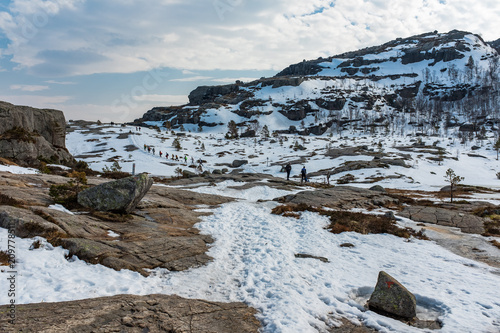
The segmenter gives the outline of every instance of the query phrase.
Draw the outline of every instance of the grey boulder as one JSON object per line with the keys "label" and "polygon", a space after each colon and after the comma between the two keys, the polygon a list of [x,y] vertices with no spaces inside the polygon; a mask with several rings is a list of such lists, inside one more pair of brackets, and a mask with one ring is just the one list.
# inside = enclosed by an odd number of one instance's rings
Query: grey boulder
{"label": "grey boulder", "polygon": [[95,186],[82,191],[78,195],[78,203],[85,207],[99,211],[108,211],[122,213],[129,213],[134,210],[136,206],[152,186],[153,180],[145,173],[125,178]]}
{"label": "grey boulder", "polygon": [[375,289],[368,302],[369,308],[377,312],[387,313],[387,314],[406,319],[411,319],[416,317],[416,300],[414,295],[410,292],[400,283],[386,272],[382,271],[379,274],[377,283]]}
{"label": "grey boulder", "polygon": [[234,160],[231,165],[233,168],[237,168],[246,164],[248,164],[248,160]]}

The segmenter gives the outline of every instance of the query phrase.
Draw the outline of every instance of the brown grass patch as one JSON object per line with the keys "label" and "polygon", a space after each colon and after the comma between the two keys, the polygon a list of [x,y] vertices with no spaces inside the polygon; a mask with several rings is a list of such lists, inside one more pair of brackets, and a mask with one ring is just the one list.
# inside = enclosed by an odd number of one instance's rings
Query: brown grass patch
{"label": "brown grass patch", "polygon": [[500,236],[500,210],[497,208],[482,207],[473,211],[472,213],[477,216],[484,218],[489,218],[489,220],[485,220],[484,225],[485,233],[484,231],[483,236]]}
{"label": "brown grass patch", "polygon": [[101,220],[111,222],[126,222],[133,219],[133,216],[129,214],[119,214],[110,212],[92,211],[89,214]]}
{"label": "brown grass patch", "polygon": [[25,204],[25,202],[15,199],[9,196],[2,193],[0,193],[0,205],[15,206],[13,207],[23,208]]}
{"label": "brown grass patch", "polygon": [[410,228],[400,228],[393,219],[386,216],[382,216],[344,211],[335,211],[325,210],[321,208],[317,208],[303,204],[296,205],[281,205],[276,207],[272,210],[272,214],[281,215],[285,216],[291,214],[297,214],[297,212],[307,211],[316,212],[323,216],[328,216],[331,223],[325,228],[335,234],[346,232],[355,232],[363,234],[380,234],[385,233],[394,235],[400,237],[407,238],[414,237],[420,239],[428,239],[422,231],[416,231]]}
{"label": "brown grass patch", "polygon": [[9,254],[8,256],[7,252],[0,250],[0,266],[8,266],[9,264]]}
{"label": "brown grass patch", "polygon": [[8,130],[1,134],[0,135],[0,139],[2,140],[6,140],[10,141],[13,140],[25,142],[30,142],[34,143],[36,141],[34,137],[39,135],[35,133],[27,131],[25,128],[16,126]]}
{"label": "brown grass patch", "polygon": [[47,213],[39,209],[35,209],[34,208],[33,213],[39,216],[48,221],[57,225],[59,224],[57,220]]}
{"label": "brown grass patch", "polygon": [[102,177],[112,179],[120,179],[128,177],[132,176],[131,175],[131,174],[127,172],[117,171],[110,171],[108,172],[104,172],[100,175],[102,175]]}
{"label": "brown grass patch", "polygon": [[2,157],[0,157],[0,164],[6,165],[17,166],[19,165],[10,160]]}
{"label": "brown grass patch", "polygon": [[43,227],[36,223],[33,222],[23,223],[22,228],[34,236],[40,236],[45,238],[50,243],[55,246],[54,242],[58,243],[56,241],[62,238],[67,238],[67,235],[58,231],[54,229],[48,229]]}
{"label": "brown grass patch", "polygon": [[497,240],[494,240],[490,241],[490,243],[499,249],[500,249],[500,242],[496,241]]}

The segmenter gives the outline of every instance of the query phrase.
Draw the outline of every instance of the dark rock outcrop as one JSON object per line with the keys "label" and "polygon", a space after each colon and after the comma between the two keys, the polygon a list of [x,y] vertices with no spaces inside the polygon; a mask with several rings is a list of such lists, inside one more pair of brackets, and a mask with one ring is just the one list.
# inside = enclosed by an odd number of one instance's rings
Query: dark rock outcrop
{"label": "dark rock outcrop", "polygon": [[488,44],[493,48],[500,54],[500,38],[494,41],[488,42],[486,43]]}
{"label": "dark rock outcrop", "polygon": [[21,165],[28,166],[38,166],[41,160],[53,163],[60,163],[69,164],[73,162],[73,158],[65,146],[65,131],[66,125],[64,115],[62,111],[47,109],[38,109],[25,106],[18,106],[4,102],[0,102],[0,156],[11,160]]}
{"label": "dark rock outcrop", "polygon": [[[99,263],[116,270],[127,269],[138,272],[146,276],[150,274],[149,269],[165,268],[171,271],[180,271],[206,264],[211,259],[206,253],[213,240],[209,235],[200,235],[198,230],[192,226],[208,213],[194,211],[199,204],[214,206],[234,200],[229,198],[158,186],[153,186],[139,203],[133,214],[127,216],[123,219],[115,220],[119,215],[106,213],[92,214],[72,214],[48,208],[53,202],[48,193],[50,185],[67,183],[68,178],[60,176],[42,174],[30,175],[17,175],[0,171],[0,193],[9,196],[18,206],[0,206],[0,227],[13,228],[17,237],[30,237],[41,236],[48,239],[55,247],[60,245],[69,250],[69,256],[76,255],[81,259],[93,264]],[[105,179],[89,177],[89,183],[96,185],[106,182]],[[108,234],[109,229],[114,232],[114,237]],[[191,179],[181,179],[186,182]]]}
{"label": "dark rock outcrop", "polygon": [[294,194],[287,195],[274,200],[281,203],[304,204],[311,206],[321,206],[338,209],[366,208],[364,209],[372,208],[394,204],[399,201],[380,192],[370,190],[361,188],[346,186],[336,186],[336,187],[325,189],[318,189],[315,191],[304,191]]}
{"label": "dark rock outcrop", "polygon": [[78,194],[78,203],[83,206],[89,208],[99,211],[109,211],[125,213],[129,213],[133,211],[138,203],[144,196],[153,184],[153,180],[145,173],[138,175],[129,177],[106,183],[86,189]]}
{"label": "dark rock outcrop", "polygon": [[217,97],[223,96],[232,93],[239,91],[239,85],[235,84],[229,84],[231,85],[209,86],[199,86],[189,94],[188,98],[191,105],[201,105],[207,103],[213,103]]}
{"label": "dark rock outcrop", "polygon": [[416,300],[414,295],[410,292],[400,283],[390,275],[383,271],[382,270],[379,274],[377,283],[375,289],[368,302],[369,308],[375,311],[380,311],[398,317],[406,319],[413,319],[416,315]]}
{"label": "dark rock outcrop", "polygon": [[[133,295],[119,295],[115,296],[56,303],[40,303],[17,306],[15,324],[10,324],[8,315],[1,315],[0,320],[0,331],[6,332],[120,332],[141,333],[145,332],[200,333],[216,332],[223,333],[258,333],[260,326],[259,321],[255,318],[256,310],[242,303],[221,303],[190,299],[185,299],[178,296],[158,295],[137,296]],[[0,309],[0,313],[5,313],[9,311],[8,305],[2,305]]]}
{"label": "dark rock outcrop", "polygon": [[248,164],[248,160],[234,160],[231,165],[233,168],[237,168],[242,166],[246,164]]}

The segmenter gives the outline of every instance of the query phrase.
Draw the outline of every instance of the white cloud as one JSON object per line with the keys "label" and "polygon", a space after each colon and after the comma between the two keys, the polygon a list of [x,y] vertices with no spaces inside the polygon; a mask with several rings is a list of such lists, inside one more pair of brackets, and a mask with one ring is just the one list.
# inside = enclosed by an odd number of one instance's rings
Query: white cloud
{"label": "white cloud", "polygon": [[36,85],[11,85],[10,88],[12,90],[19,90],[23,91],[32,92],[40,91],[49,89],[49,87],[48,86]]}
{"label": "white cloud", "polygon": [[50,96],[28,95],[0,95],[0,100],[5,101],[17,105],[27,105],[38,108],[48,108],[57,109],[61,108],[62,104],[72,99],[72,96]]}
{"label": "white cloud", "polygon": [[64,81],[48,80],[44,82],[51,84],[66,85],[72,85],[76,84],[76,82],[66,81]]}
{"label": "white cloud", "polygon": [[172,79],[168,81],[175,82],[192,82],[204,80],[211,80],[214,78],[207,76],[196,76],[192,77],[182,78],[176,79]]}
{"label": "white cloud", "polygon": [[150,95],[134,96],[134,100],[138,101],[147,102],[161,102],[165,103],[169,105],[178,105],[187,104],[189,101],[187,96],[185,95],[164,95],[152,94]]}
{"label": "white cloud", "polygon": [[[100,2],[77,0],[13,0],[8,13],[0,12],[0,28],[11,41],[9,49],[2,53],[12,55],[12,61],[38,75],[55,76],[82,75],[100,73],[130,73],[162,67],[172,67],[189,71],[222,69],[233,70],[280,70],[292,63],[380,44],[396,38],[437,30],[441,32],[458,29],[479,33],[487,40],[498,39],[497,23],[500,12],[500,2],[496,0],[455,0],[444,3],[437,0],[319,0],[231,1],[162,0],[153,4],[145,0],[110,1]],[[190,82],[186,79],[176,79],[181,82]]]}
{"label": "white cloud", "polygon": [[238,78],[219,78],[210,80],[213,82],[226,83],[235,83],[235,81],[250,82],[258,79],[260,78],[245,77],[242,77]]}

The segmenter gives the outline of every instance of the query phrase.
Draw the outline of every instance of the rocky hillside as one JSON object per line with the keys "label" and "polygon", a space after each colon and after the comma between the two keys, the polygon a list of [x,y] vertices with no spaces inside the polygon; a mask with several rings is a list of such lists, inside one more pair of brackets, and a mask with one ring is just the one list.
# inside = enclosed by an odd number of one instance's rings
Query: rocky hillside
{"label": "rocky hillside", "polygon": [[[498,117],[496,112],[499,101],[499,56],[494,43],[485,43],[479,35],[455,30],[448,33],[433,32],[406,38],[400,38],[381,45],[326,58],[320,58],[291,65],[272,78],[264,78],[248,83],[238,82],[227,85],[198,87],[189,94],[190,104],[177,107],[155,107],[134,123],[161,122],[168,128],[178,128],[182,125],[195,124],[200,131],[207,127],[224,126],[231,120],[235,121],[240,132],[251,136],[265,125],[271,130],[283,133],[322,134],[329,130],[362,129],[393,126],[396,131],[416,130],[431,132],[439,128],[462,125],[469,122],[483,125],[488,121],[495,122]],[[459,113],[453,113],[458,109],[464,109]]]}
{"label": "rocky hillside", "polygon": [[73,158],[66,148],[65,143],[66,129],[65,131],[66,124],[64,115],[62,111],[45,109],[40,109],[24,106],[18,106],[5,102],[0,102],[0,157],[6,158],[21,165],[36,166],[42,161],[50,163],[60,163],[67,164],[72,162]]}

